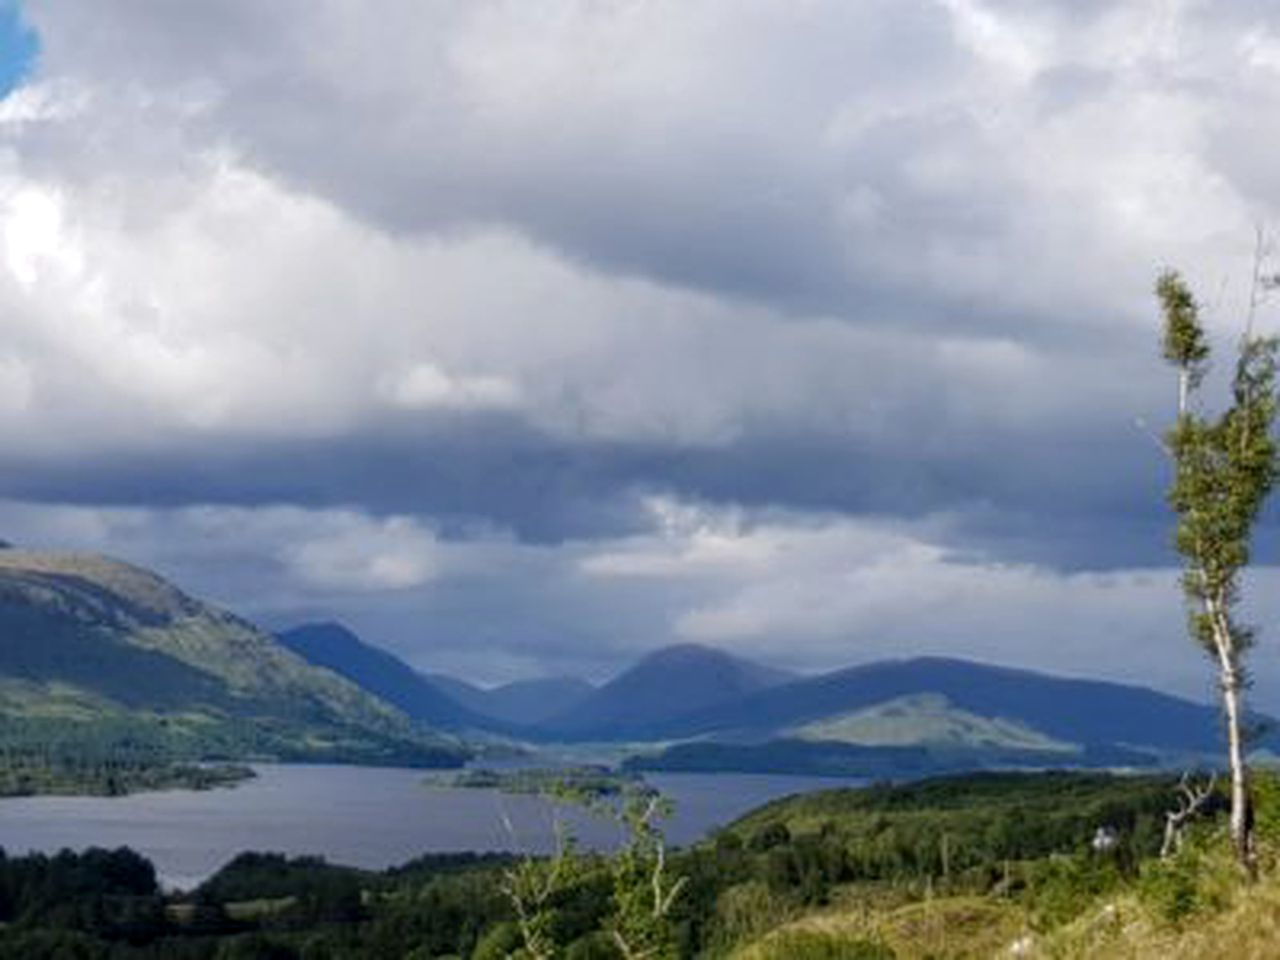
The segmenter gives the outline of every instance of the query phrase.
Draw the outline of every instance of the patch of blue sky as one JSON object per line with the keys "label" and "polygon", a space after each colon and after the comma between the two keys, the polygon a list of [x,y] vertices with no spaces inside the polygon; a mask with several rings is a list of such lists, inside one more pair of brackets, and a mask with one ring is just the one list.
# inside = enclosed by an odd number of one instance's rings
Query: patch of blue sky
{"label": "patch of blue sky", "polygon": [[0,97],[4,96],[23,82],[34,66],[39,49],[39,42],[36,34],[23,17],[21,7],[17,0],[0,0]]}

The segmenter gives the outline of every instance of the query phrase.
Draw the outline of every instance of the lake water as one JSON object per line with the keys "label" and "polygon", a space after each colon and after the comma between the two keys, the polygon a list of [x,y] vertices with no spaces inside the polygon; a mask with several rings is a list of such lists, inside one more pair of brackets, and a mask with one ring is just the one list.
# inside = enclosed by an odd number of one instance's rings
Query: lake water
{"label": "lake water", "polygon": [[[322,855],[332,862],[376,869],[397,865],[427,852],[488,851],[545,852],[552,848],[554,816],[565,818],[584,845],[605,850],[619,841],[616,827],[574,811],[555,811],[538,797],[502,795],[498,791],[426,787],[422,770],[337,766],[257,765],[257,778],[234,788],[201,792],[177,791],[112,798],[80,797],[37,797],[0,800],[0,846],[10,853],[129,846],[151,859],[165,886],[190,888],[243,850]],[[645,778],[675,802],[676,813],[666,826],[670,843],[684,845],[772,798],[816,789],[855,785],[848,780],[740,774],[650,774]]]}

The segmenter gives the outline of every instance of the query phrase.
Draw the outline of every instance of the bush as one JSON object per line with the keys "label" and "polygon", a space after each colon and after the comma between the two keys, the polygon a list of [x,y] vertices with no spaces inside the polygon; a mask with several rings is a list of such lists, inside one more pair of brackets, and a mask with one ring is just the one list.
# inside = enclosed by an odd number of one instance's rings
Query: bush
{"label": "bush", "polygon": [[758,955],[763,960],[894,960],[896,954],[889,946],[877,940],[858,937],[853,938],[813,931],[791,931],[771,937],[760,945]]}
{"label": "bush", "polygon": [[1153,860],[1144,865],[1138,887],[1139,896],[1157,911],[1164,920],[1173,924],[1204,910],[1218,911],[1229,905],[1234,891],[1239,888],[1240,876],[1223,828],[1191,830],[1185,839],[1181,853],[1164,860]]}
{"label": "bush", "polygon": [[787,899],[775,893],[764,883],[757,879],[730,887],[720,895],[715,906],[715,925],[714,942],[728,947],[758,939],[790,918],[793,911]]}
{"label": "bush", "polygon": [[1069,856],[1056,856],[1029,864],[1027,870],[1027,886],[1025,895],[1030,903],[1034,924],[1041,929],[1049,929],[1070,921],[1085,911],[1101,896],[1119,887],[1125,880],[1115,858],[1090,854],[1078,854]]}

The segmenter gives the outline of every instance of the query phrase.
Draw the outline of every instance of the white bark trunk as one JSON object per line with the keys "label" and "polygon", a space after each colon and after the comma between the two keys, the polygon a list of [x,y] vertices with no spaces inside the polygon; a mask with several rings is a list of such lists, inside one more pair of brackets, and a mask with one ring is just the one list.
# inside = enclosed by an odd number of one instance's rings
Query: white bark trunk
{"label": "white bark trunk", "polygon": [[1238,652],[1221,604],[1206,600],[1206,608],[1212,620],[1214,639],[1220,670],[1220,680],[1227,726],[1228,754],[1231,782],[1230,834],[1237,858],[1243,868],[1252,876],[1255,870],[1252,816],[1244,751],[1242,724],[1243,706],[1243,685],[1238,659]]}

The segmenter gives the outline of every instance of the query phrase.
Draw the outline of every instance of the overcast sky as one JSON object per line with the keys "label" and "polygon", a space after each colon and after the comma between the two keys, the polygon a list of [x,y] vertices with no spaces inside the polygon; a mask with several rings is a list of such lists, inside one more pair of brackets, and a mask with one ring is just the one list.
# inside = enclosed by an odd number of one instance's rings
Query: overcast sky
{"label": "overcast sky", "polygon": [[[1152,281],[1165,265],[1189,274],[1221,351],[1241,332],[1256,224],[1280,225],[1280,12],[1263,0],[381,0],[222,0],[194,5],[145,0],[0,0],[0,294],[0,536],[26,544],[101,550],[145,564],[271,628],[319,617],[339,619],[418,666],[492,682],[550,672],[603,677],[639,654],[670,642],[696,640],[804,671],[895,655],[948,654],[1212,695],[1209,670],[1184,634],[1163,491],[1168,472],[1152,435],[1167,424],[1177,389],[1159,358]],[[1260,703],[1280,708],[1280,569],[1259,570],[1251,611],[1264,629],[1254,661]],[[1276,562],[1276,523],[1261,532],[1259,559]]]}

